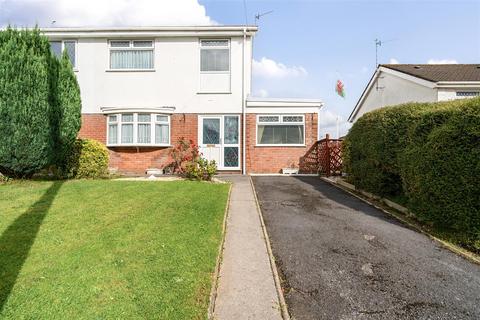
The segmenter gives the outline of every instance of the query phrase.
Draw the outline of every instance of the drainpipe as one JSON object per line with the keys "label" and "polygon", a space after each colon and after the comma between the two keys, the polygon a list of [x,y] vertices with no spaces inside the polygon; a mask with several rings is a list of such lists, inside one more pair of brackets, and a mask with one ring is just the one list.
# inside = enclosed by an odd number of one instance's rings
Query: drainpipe
{"label": "drainpipe", "polygon": [[246,176],[246,120],[246,108],[245,85],[245,53],[246,31],[246,27],[244,27],[243,30],[242,56],[242,174]]}

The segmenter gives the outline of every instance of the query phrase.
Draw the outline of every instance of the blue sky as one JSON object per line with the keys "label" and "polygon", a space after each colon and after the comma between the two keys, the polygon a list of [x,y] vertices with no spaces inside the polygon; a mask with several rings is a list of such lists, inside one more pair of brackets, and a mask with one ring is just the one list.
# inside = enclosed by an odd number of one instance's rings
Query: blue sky
{"label": "blue sky", "polygon": [[[255,40],[254,57],[258,62],[263,56],[288,66],[302,66],[306,71],[306,75],[286,77],[279,79],[255,76],[253,86],[253,92],[258,94],[261,89],[266,90],[269,96],[319,98],[325,101],[323,129],[335,135],[335,115],[338,114],[345,121],[374,71],[375,65],[375,51],[374,38],[386,41],[379,49],[379,63],[389,63],[392,58],[401,63],[426,63],[430,60],[453,60],[459,63],[480,63],[480,1],[366,1],[362,0],[352,1],[305,0],[273,1],[247,1],[248,20],[252,23],[255,12],[275,11],[263,17],[259,23],[260,30]],[[245,18],[242,1],[226,1],[204,0],[200,3],[205,5],[208,16],[221,23],[244,24]],[[334,89],[337,78],[345,83],[346,99],[336,96]],[[341,132],[347,130],[342,121]]]}
{"label": "blue sky", "polygon": [[[480,63],[480,0],[457,1],[395,0],[378,1],[372,0],[281,0],[246,0],[248,23],[254,23],[254,15],[258,12],[275,11],[259,20],[260,29],[255,39],[253,94],[272,97],[320,98],[326,103],[321,118],[322,133],[329,132],[336,136],[335,124],[337,115],[341,118],[341,135],[348,129],[345,121],[374,71],[375,63],[375,38],[385,41],[379,51],[379,62],[422,63],[444,61],[451,61],[459,63]],[[51,21],[56,20],[55,26],[135,26],[140,25],[241,24],[245,23],[244,0],[29,0],[0,0],[0,26],[10,23],[19,26],[51,26]],[[337,78],[345,83],[346,99],[337,96],[334,90]]]}

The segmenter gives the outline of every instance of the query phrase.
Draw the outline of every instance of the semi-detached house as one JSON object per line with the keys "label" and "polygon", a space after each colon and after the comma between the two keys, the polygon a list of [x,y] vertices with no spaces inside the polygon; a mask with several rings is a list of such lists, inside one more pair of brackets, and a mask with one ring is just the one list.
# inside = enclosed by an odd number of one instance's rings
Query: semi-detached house
{"label": "semi-detached house", "polygon": [[318,100],[260,99],[250,97],[251,87],[253,38],[257,30],[257,26],[203,26],[199,27],[79,28],[60,28],[42,29],[43,33],[50,39],[52,50],[59,56],[64,49],[69,54],[81,89],[82,107],[82,126],[79,137],[95,139],[105,144],[110,152],[110,167],[124,173],[144,173],[147,168],[162,168],[170,163],[169,150],[181,138],[191,139],[196,143],[205,158],[216,161],[220,171],[252,173],[278,173],[284,168],[299,164],[300,159],[317,139],[318,112],[323,104]]}

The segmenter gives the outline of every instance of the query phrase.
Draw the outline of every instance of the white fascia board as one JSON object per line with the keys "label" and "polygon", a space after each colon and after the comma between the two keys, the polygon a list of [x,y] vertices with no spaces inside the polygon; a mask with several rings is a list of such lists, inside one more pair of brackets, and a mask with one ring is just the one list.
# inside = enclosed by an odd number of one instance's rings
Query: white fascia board
{"label": "white fascia board", "polygon": [[373,85],[378,77],[380,73],[380,71],[378,67],[363,92],[356,104],[350,115],[349,114],[348,122],[353,122],[358,112],[363,104],[363,102],[370,91]]}
{"label": "white fascia board", "polygon": [[113,38],[146,37],[186,37],[190,36],[199,37],[205,37],[212,36],[225,37],[242,36],[245,29],[247,36],[252,36],[257,32],[258,28],[254,26],[199,26],[197,27],[147,27],[125,28],[49,28],[41,29],[41,32],[48,37],[53,38]]}
{"label": "white fascia board", "polygon": [[133,107],[102,107],[100,108],[103,114],[122,113],[154,113],[173,114],[176,108],[173,106],[164,106],[160,107],[143,107],[139,108]]}
{"label": "white fascia board", "polygon": [[320,107],[295,107],[283,106],[281,107],[247,107],[246,112],[246,113],[251,114],[296,114],[315,113],[315,114],[319,113]]}
{"label": "white fascia board", "polygon": [[307,99],[266,99],[252,98],[248,98],[246,102],[248,108],[258,107],[271,108],[283,107],[286,108],[299,108],[304,107],[321,108],[324,104],[321,100]]}
{"label": "white fascia board", "polygon": [[469,88],[476,89],[480,89],[480,81],[439,81],[441,82],[437,82],[437,88],[452,88],[465,89]]}

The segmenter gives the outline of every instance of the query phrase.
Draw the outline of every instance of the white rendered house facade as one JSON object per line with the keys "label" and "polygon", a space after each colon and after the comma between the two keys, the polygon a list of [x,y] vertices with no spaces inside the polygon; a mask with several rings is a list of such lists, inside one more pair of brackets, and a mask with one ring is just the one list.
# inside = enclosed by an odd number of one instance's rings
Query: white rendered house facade
{"label": "white rendered house facade", "polygon": [[[82,126],[80,137],[96,139],[106,144],[110,151],[110,167],[121,172],[141,173],[150,168],[164,168],[170,164],[169,150],[182,138],[191,140],[198,145],[204,157],[216,161],[219,170],[249,173],[278,172],[292,161],[296,162],[317,138],[318,111],[322,104],[319,100],[250,99],[251,85],[253,38],[258,28],[254,26],[209,26],[205,27],[170,27],[97,29],[85,28],[54,28],[41,30],[49,38],[53,51],[58,55],[65,49],[69,54],[81,89],[82,107]],[[263,164],[269,157],[273,158],[269,167]]]}

